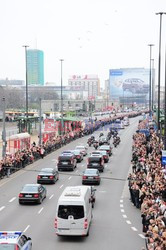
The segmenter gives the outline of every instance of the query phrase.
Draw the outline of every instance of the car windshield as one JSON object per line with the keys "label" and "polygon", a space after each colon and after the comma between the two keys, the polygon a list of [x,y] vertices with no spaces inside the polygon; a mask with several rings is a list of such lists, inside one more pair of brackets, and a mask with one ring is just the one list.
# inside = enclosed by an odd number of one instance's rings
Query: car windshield
{"label": "car windshield", "polygon": [[91,157],[89,158],[89,162],[92,162],[90,163],[95,162],[101,162],[101,158],[99,157]]}
{"label": "car windshield", "polygon": [[87,169],[86,171],[85,169],[84,175],[97,175],[97,173],[95,169]]}
{"label": "car windshield", "polygon": [[104,151],[101,151],[102,156],[103,155],[107,155],[107,152],[103,150]]}
{"label": "car windshield", "polygon": [[38,186],[33,186],[27,185],[23,187],[22,192],[38,192]]}
{"label": "car windshield", "polygon": [[76,149],[85,149],[85,147],[83,146],[76,146]]}
{"label": "car windshield", "polygon": [[44,175],[42,174],[52,174],[53,170],[54,169],[47,168],[49,169],[42,169],[40,173],[40,174]]}
{"label": "car windshield", "polygon": [[100,147],[101,150],[108,150],[109,148],[109,146],[103,146],[105,147]]}
{"label": "car windshield", "polygon": [[0,250],[18,250],[18,248],[19,250],[18,245],[14,244],[10,244],[6,243],[7,244],[4,243],[2,244],[0,244]]}
{"label": "car windshield", "polygon": [[71,155],[67,155],[65,156],[61,156],[59,157],[59,161],[70,161],[71,159]]}
{"label": "car windshield", "polygon": [[64,219],[68,219],[69,216],[73,216],[75,220],[76,219],[79,219],[84,218],[84,207],[80,205],[60,205],[58,211],[58,217]]}
{"label": "car windshield", "polygon": [[75,150],[72,152],[76,155],[80,155],[80,151],[79,150]]}

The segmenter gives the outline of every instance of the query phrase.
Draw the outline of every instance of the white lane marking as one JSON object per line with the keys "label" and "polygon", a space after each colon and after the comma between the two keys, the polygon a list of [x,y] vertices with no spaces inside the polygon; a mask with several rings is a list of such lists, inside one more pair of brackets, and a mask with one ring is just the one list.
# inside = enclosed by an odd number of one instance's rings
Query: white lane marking
{"label": "white lane marking", "polygon": [[71,176],[67,179],[69,180],[73,177]]}
{"label": "white lane marking", "polygon": [[128,220],[126,220],[127,225],[128,224],[130,224],[132,223]]}
{"label": "white lane marking", "polygon": [[123,204],[120,204],[120,207],[123,207]]}
{"label": "white lane marking", "polygon": [[125,212],[124,209],[121,209],[121,212],[124,213]]}
{"label": "white lane marking", "polygon": [[63,187],[63,183],[60,187],[61,189]]}
{"label": "white lane marking", "polygon": [[76,170],[76,174],[78,171],[79,170]]}
{"label": "white lane marking", "polygon": [[53,193],[49,198],[50,199],[52,199],[54,195]]}
{"label": "white lane marking", "polygon": [[9,202],[13,202],[16,198],[17,197],[14,197],[10,199]]}
{"label": "white lane marking", "polygon": [[104,191],[100,190],[102,191],[99,191],[99,193],[105,193],[107,191],[102,190]]}
{"label": "white lane marking", "polygon": [[30,226],[29,224],[23,231],[24,232],[26,232]]}
{"label": "white lane marking", "polygon": [[145,236],[141,234],[137,234],[142,238],[145,239]]}
{"label": "white lane marking", "polygon": [[1,208],[0,206],[0,211],[2,211],[5,207],[6,206],[2,206]]}
{"label": "white lane marking", "polygon": [[121,203],[123,203],[123,200],[120,200]]}
{"label": "white lane marking", "polygon": [[81,167],[84,167],[84,164],[82,164]]}
{"label": "white lane marking", "polygon": [[135,227],[131,227],[132,230],[134,231],[138,231]]}
{"label": "white lane marking", "polygon": [[127,218],[127,215],[123,215],[122,214],[123,218]]}
{"label": "white lane marking", "polygon": [[38,214],[40,214],[44,208],[42,207],[38,212]]}

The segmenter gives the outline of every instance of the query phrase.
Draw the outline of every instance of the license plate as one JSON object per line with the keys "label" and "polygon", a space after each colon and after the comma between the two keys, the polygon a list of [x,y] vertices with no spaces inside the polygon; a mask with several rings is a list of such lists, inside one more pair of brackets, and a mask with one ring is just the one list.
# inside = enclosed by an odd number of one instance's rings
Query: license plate
{"label": "license plate", "polygon": [[67,165],[69,163],[65,162],[62,162],[62,164]]}
{"label": "license plate", "polygon": [[29,197],[28,198],[33,196],[31,195],[25,195],[25,197]]}
{"label": "license plate", "polygon": [[88,179],[93,179],[93,177],[88,177]]}
{"label": "license plate", "polygon": [[93,166],[97,166],[98,164],[97,163],[93,163]]}
{"label": "license plate", "polygon": [[48,179],[48,177],[47,176],[43,176],[42,179]]}

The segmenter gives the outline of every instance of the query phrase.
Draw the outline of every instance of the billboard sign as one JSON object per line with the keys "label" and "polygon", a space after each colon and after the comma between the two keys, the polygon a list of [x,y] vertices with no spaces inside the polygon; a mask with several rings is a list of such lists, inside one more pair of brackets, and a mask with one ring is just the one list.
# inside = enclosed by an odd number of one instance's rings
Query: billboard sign
{"label": "billboard sign", "polygon": [[124,97],[124,95],[129,97],[141,95],[146,95],[146,99],[148,99],[149,87],[149,69],[141,68],[126,68],[122,69],[110,69],[109,74],[110,99],[116,99],[120,97]]}

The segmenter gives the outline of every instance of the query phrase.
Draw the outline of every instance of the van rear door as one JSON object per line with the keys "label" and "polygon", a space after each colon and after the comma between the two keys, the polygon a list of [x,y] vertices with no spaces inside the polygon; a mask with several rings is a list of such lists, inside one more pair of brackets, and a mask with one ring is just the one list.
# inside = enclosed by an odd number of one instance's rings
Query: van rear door
{"label": "van rear door", "polygon": [[59,205],[58,212],[58,216],[57,214],[58,220],[58,229],[67,230],[74,230],[83,229],[84,225],[84,206],[82,205]]}

